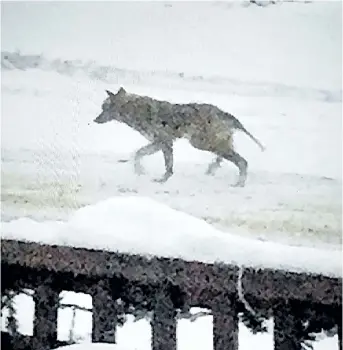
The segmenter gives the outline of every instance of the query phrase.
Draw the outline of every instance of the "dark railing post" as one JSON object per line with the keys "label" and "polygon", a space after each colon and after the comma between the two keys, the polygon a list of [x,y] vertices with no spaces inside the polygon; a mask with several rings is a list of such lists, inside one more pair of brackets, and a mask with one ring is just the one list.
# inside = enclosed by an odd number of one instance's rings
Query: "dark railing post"
{"label": "dark railing post", "polygon": [[116,304],[111,289],[107,280],[98,281],[93,287],[92,290],[93,313],[92,314],[92,342],[96,342],[115,343],[117,320],[117,315]]}
{"label": "dark railing post", "polygon": [[297,350],[301,348],[301,342],[298,338],[297,331],[301,325],[299,320],[297,320],[292,311],[292,307],[288,303],[284,302],[280,302],[273,310],[274,318],[274,350]]}
{"label": "dark railing post", "polygon": [[342,340],[343,336],[342,331],[342,316],[341,309],[342,311],[341,307],[340,310],[338,314],[337,324],[338,338],[338,348],[339,350],[343,350],[343,344]]}
{"label": "dark railing post", "polygon": [[36,288],[33,298],[35,302],[34,327],[33,330],[33,348],[36,350],[47,350],[53,348],[57,343],[57,323],[59,296],[59,292],[53,288],[51,284],[47,283],[44,283]]}
{"label": "dark railing post", "polygon": [[238,350],[238,315],[236,311],[234,299],[233,297],[230,297],[223,293],[223,294],[215,298],[215,303],[212,307],[213,317],[213,342],[214,350]]}
{"label": "dark railing post", "polygon": [[153,317],[151,325],[152,327],[152,350],[176,350],[177,346],[176,337],[176,329],[177,325],[176,318],[176,311],[172,302],[170,294],[167,290],[167,288],[160,288],[155,295],[154,308],[153,313]]}

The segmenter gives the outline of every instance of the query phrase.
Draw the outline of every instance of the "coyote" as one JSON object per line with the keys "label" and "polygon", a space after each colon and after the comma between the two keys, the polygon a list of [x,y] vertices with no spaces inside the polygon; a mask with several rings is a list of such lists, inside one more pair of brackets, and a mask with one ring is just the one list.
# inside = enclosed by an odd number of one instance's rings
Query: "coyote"
{"label": "coyote", "polygon": [[107,96],[102,105],[102,112],[93,121],[100,124],[115,120],[126,124],[141,133],[150,143],[137,150],[134,157],[134,169],[137,174],[143,174],[141,160],[144,156],[153,154],[161,150],[164,157],[166,171],[162,178],[154,180],[162,183],[167,181],[173,174],[173,142],[180,138],[187,138],[192,146],[198,149],[214,153],[216,157],[208,167],[207,174],[213,174],[224,159],[232,162],[239,168],[239,178],[235,186],[245,187],[248,162],[234,150],[233,141],[233,134],[235,129],[243,131],[264,151],[264,146],[251,134],[243,126],[233,115],[223,111],[214,105],[201,103],[176,104],[126,92],[122,86],[116,94],[106,90]]}

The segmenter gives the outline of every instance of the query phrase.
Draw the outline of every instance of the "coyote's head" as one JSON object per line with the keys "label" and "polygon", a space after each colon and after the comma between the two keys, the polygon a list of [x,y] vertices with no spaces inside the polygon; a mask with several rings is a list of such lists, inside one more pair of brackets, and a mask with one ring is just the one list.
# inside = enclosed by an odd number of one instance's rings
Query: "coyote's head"
{"label": "coyote's head", "polygon": [[121,87],[116,94],[106,90],[108,97],[104,101],[102,105],[102,111],[99,116],[94,119],[94,122],[100,124],[108,122],[112,120],[116,120],[121,121],[122,117],[120,113],[120,109],[127,101],[127,93],[124,88]]}

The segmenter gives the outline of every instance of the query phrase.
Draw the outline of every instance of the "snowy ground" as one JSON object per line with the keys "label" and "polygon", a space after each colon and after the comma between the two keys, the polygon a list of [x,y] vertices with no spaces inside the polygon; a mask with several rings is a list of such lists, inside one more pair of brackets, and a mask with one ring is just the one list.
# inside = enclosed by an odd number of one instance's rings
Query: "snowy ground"
{"label": "snowy ground", "polygon": [[[102,6],[95,3],[22,3],[10,2],[2,5],[2,180],[2,221],[24,216],[38,219],[65,219],[77,208],[117,194],[135,194],[149,196],[201,218],[223,230],[298,245],[341,244],[341,193],[342,189],[341,112],[341,3],[288,3],[262,8],[255,6],[244,7],[237,3],[139,3],[134,6],[111,1]],[[126,126],[115,123],[96,125],[91,122],[99,112],[107,88],[115,91],[121,84],[130,91],[176,102],[199,101],[213,103],[237,116],[268,148],[263,154],[244,134],[236,133],[237,150],[249,160],[249,178],[245,189],[229,188],[236,178],[238,170],[227,162],[214,177],[203,175],[213,155],[195,150],[184,140],[176,144],[175,175],[163,186],[150,181],[163,172],[162,154],[145,158],[147,174],[141,177],[134,175],[131,162],[118,164],[119,159],[128,159],[137,148],[147,142],[143,137]],[[128,10],[131,21],[123,20]],[[18,57],[12,51],[18,49],[22,54]],[[42,58],[24,54],[42,54]],[[78,31],[73,30],[76,20]],[[76,58],[80,61],[63,61]],[[63,28],[57,24],[63,20]]]}
{"label": "snowy ground", "polygon": [[119,85],[93,81],[81,76],[76,78],[61,76],[56,73],[30,70],[26,71],[2,71],[2,216],[4,221],[21,216],[29,216],[36,219],[66,219],[71,212],[81,206],[118,194],[134,194],[150,196],[171,206],[202,218],[224,230],[230,231],[235,230],[241,234],[252,234],[261,238],[308,245],[341,244],[341,128],[341,103],[299,99],[287,97],[252,97],[227,95],[220,93],[193,92],[189,89],[168,89],[129,85],[128,89],[175,101],[195,100],[212,102],[237,115],[252,133],[259,137],[268,149],[263,154],[244,134],[236,133],[236,147],[250,162],[249,177],[246,188],[229,188],[236,181],[237,169],[228,162],[212,177],[204,174],[213,155],[195,150],[184,140],[177,142],[175,153],[175,175],[164,185],[153,183],[151,178],[160,176],[164,170],[162,154],[145,158],[147,174],[138,178],[133,172],[132,162],[118,163],[120,159],[128,159],[137,148],[147,142],[143,137],[126,126],[115,122],[104,125],[95,125],[92,121],[100,110],[100,105],[105,96],[104,88],[117,89]]}
{"label": "snowy ground", "polygon": [[[2,15],[1,147],[1,221],[8,221],[26,216],[39,221],[60,219],[66,221],[77,208],[117,195],[131,194],[151,197],[182,211],[203,219],[225,232],[295,245],[341,250],[342,206],[342,67],[342,3],[337,1],[306,4],[290,3],[262,8],[255,6],[244,7],[237,3],[214,2],[194,3],[189,2],[165,3],[143,2],[135,5],[116,2],[97,3],[93,2],[9,2],[1,4]],[[164,186],[150,181],[164,171],[161,154],[147,158],[144,162],[148,174],[140,177],[134,176],[131,162],[119,163],[119,159],[128,159],[137,148],[146,143],[144,138],[127,127],[114,122],[106,125],[95,125],[91,122],[99,112],[105,89],[115,90],[122,86],[130,91],[176,102],[198,101],[213,103],[237,116],[249,130],[266,145],[267,151],[263,153],[244,135],[237,133],[235,140],[238,151],[249,160],[249,178],[245,188],[231,188],[238,171],[230,164],[225,164],[214,177],[203,175],[212,155],[192,149],[183,139],[175,145],[175,175]],[[200,338],[185,327],[185,348],[199,347],[191,342],[196,340],[210,350],[211,337],[208,320],[204,319],[196,331],[207,339]],[[255,340],[242,331],[246,349],[256,346]],[[332,339],[325,339],[319,346],[326,350],[336,348]],[[137,335],[137,344],[149,344],[148,339]],[[269,334],[268,345],[260,348],[271,349],[272,340]],[[81,334],[87,334],[81,323]]]}

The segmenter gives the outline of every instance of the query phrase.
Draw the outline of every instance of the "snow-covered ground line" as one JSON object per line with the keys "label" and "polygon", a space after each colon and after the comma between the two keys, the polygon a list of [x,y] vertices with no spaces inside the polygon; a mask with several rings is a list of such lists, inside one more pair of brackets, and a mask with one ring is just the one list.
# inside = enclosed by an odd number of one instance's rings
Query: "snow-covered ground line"
{"label": "snow-covered ground line", "polygon": [[175,210],[150,198],[135,196],[121,196],[111,198],[93,205],[86,206],[76,211],[66,223],[58,222],[38,222],[24,218],[2,223],[2,237],[12,239],[93,249],[114,251],[148,256],[175,257],[190,261],[201,261],[207,263],[220,262],[247,267],[280,269],[288,271],[320,274],[341,277],[342,273],[342,268],[341,264],[342,256],[341,250],[323,250],[316,248],[296,247],[244,238],[239,236],[221,232],[202,220],[180,211]]}
{"label": "snow-covered ground line", "polygon": [[[128,320],[123,327],[118,327],[117,332],[117,345],[97,344],[90,344],[92,327],[92,319],[91,312],[76,310],[75,325],[73,332],[73,338],[81,343],[65,348],[65,350],[105,350],[109,349],[118,350],[151,350],[151,328],[149,322],[143,319],[135,322],[133,316],[128,316]],[[212,316],[205,316],[199,318],[193,322],[185,319],[178,320],[177,331],[178,350],[213,350],[212,331]],[[254,348],[266,350],[273,350],[273,323],[270,319],[266,324],[268,328],[268,333],[254,335],[241,322],[239,325],[239,350],[250,350]],[[31,297],[21,294],[15,298],[18,312],[19,324],[19,330],[22,334],[33,335],[33,325],[34,305]],[[71,308],[59,309],[58,316],[58,340],[66,340],[70,339],[70,333],[72,322],[72,312]],[[73,304],[84,308],[91,309],[92,305],[92,299],[90,295],[79,293],[62,292],[62,303],[67,304]],[[338,339],[337,335],[329,338],[322,334],[317,334],[317,341],[313,343],[313,350],[330,350],[337,349],[337,345]],[[2,329],[5,329],[5,321],[7,313],[5,310],[2,320]],[[191,311],[196,312],[200,310],[195,308]]]}

